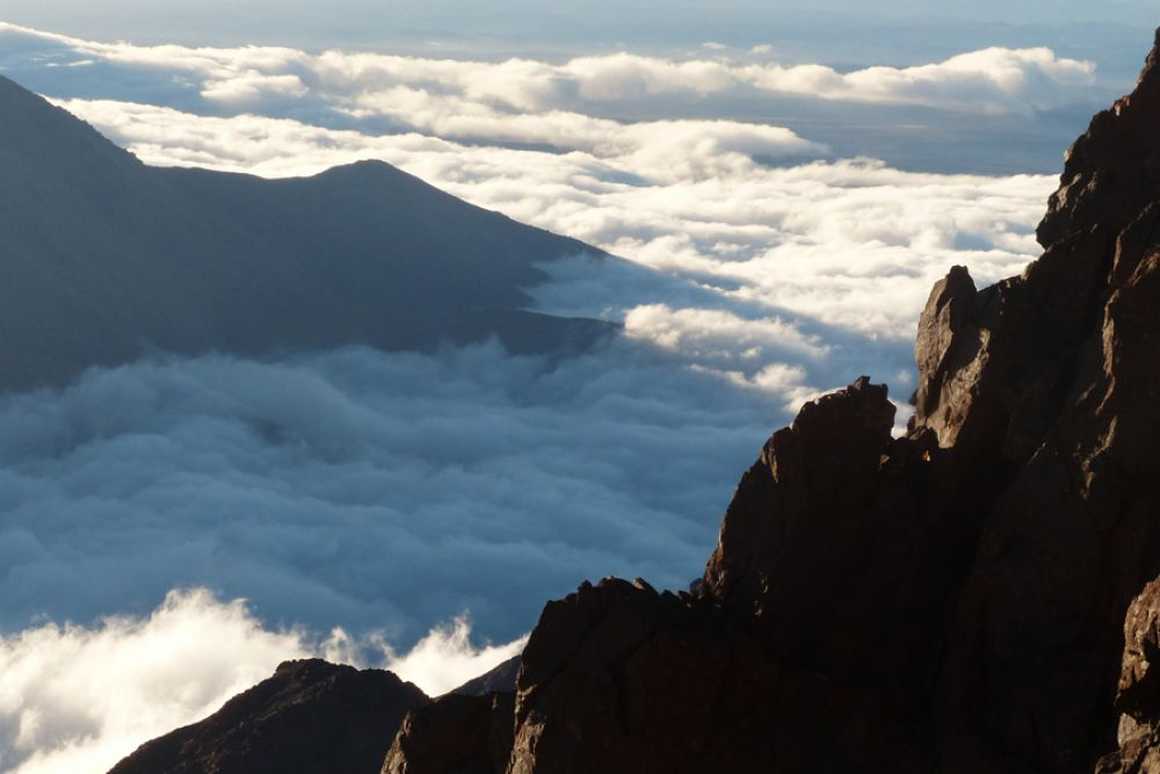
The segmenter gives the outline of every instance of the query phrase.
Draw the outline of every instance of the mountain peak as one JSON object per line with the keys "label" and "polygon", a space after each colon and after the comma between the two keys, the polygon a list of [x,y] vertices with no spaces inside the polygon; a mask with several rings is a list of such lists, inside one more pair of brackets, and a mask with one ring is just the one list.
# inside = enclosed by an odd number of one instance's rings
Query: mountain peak
{"label": "mountain peak", "polygon": [[1154,46],[1148,55],[1134,91],[1094,117],[1088,129],[1068,150],[1059,188],[1050,198],[1047,212],[1037,229],[1038,240],[1045,249],[1077,233],[1099,227],[1113,232],[1125,227],[1127,219],[1160,194],[1160,150],[1157,146],[1156,137],[1160,123],[1160,28]]}
{"label": "mountain peak", "polygon": [[362,159],[352,162],[332,167],[319,173],[318,177],[353,178],[360,178],[390,174],[405,174],[397,167],[384,161],[376,159]]}
{"label": "mountain peak", "polygon": [[1148,79],[1159,77],[1160,69],[1160,27],[1158,27],[1155,33],[1155,37],[1153,47],[1146,59],[1144,68],[1138,80],[1138,86]]}

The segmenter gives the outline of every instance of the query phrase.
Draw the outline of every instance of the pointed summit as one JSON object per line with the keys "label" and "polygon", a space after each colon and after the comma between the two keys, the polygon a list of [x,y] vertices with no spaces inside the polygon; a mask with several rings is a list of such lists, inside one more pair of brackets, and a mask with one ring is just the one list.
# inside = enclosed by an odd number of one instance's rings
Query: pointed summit
{"label": "pointed summit", "polygon": [[1060,187],[1050,198],[1047,213],[1037,228],[1038,241],[1046,248],[1074,234],[1097,226],[1115,232],[1127,225],[1127,219],[1138,213],[1144,204],[1160,197],[1160,149],[1156,140],[1160,127],[1160,28],[1154,46],[1148,55],[1134,91],[1094,117],[1087,131],[1068,150]]}
{"label": "pointed summit", "polygon": [[1146,60],[1145,67],[1140,77],[1140,83],[1146,78],[1154,75],[1160,67],[1160,27],[1158,27],[1155,33],[1154,45]]}

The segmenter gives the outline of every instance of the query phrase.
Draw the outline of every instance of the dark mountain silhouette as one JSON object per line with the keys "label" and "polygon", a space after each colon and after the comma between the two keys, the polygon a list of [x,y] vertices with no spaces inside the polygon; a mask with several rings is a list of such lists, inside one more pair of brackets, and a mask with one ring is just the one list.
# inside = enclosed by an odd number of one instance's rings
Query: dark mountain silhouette
{"label": "dark mountain silhouette", "polygon": [[547,605],[521,657],[514,692],[448,696],[408,712],[382,765],[383,774],[465,771],[481,774],[898,772],[902,774],[1160,774],[1160,579],[1160,509],[1160,31],[1135,92],[1099,115],[1071,149],[1059,189],[1038,232],[1046,252],[1021,275],[978,291],[965,268],[955,267],[933,289],[918,326],[916,414],[905,437],[891,438],[895,410],[884,387],[866,379],[805,405],[791,426],[775,432],[738,485],[705,572],[693,593],[658,592],[646,582],[607,579]]}
{"label": "dark mountain silhouette", "polygon": [[396,729],[407,712],[430,701],[420,689],[383,670],[359,670],[315,660],[283,662],[273,676],[227,702],[219,711],[198,723],[174,731],[142,746],[112,769],[110,774],[343,774],[378,771]]}
{"label": "dark mountain silhouette", "polygon": [[599,250],[464,203],[383,162],[360,162],[307,178],[274,180],[200,170],[151,168],[109,142],[86,124],[0,76],[0,336],[0,388],[23,388],[63,382],[89,366],[125,363],[152,349],[185,354],[212,350],[251,355],[358,344],[390,349],[426,349],[443,341],[466,342],[497,334],[509,348],[520,352],[570,350],[586,347],[611,330],[604,322],[558,318],[521,311],[529,302],[522,289],[544,279],[535,263]]}

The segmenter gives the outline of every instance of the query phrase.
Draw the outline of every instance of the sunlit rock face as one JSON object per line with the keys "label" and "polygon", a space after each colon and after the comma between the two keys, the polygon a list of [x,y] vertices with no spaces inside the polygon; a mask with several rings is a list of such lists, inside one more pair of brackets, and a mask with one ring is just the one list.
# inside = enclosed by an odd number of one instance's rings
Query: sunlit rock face
{"label": "sunlit rock face", "polygon": [[389,349],[431,349],[443,342],[471,342],[497,335],[515,352],[578,351],[611,332],[608,325],[590,320],[569,320],[521,311],[531,303],[523,290],[546,276],[534,264],[601,251],[462,202],[383,162],[358,162],[311,177],[270,181],[246,175],[146,166],[79,120],[0,77],[0,159],[6,172],[0,182],[0,261],[5,273],[0,289],[0,325],[6,340],[0,356],[0,390],[62,384],[89,366],[126,364],[146,352],[276,354],[360,344]]}
{"label": "sunlit rock face", "polygon": [[[1096,118],[1069,154],[1067,169],[1038,234],[1046,252],[1021,275],[979,291],[965,269],[956,268],[933,290],[919,326],[916,354],[920,372],[915,414],[905,438],[891,438],[893,411],[883,387],[864,379],[804,407],[792,426],[775,433],[740,483],[722,525],[720,540],[694,593],[658,593],[643,581],[606,580],[547,606],[528,644],[517,682],[512,752],[498,773],[743,771],[1084,772],[1116,744],[1122,621],[1134,596],[1160,569],[1160,356],[1160,47],[1150,55],[1136,91]],[[1147,595],[1130,613],[1120,709],[1128,713],[1127,753],[1101,762],[1101,770],[1138,771],[1148,752],[1151,642]]]}
{"label": "sunlit rock face", "polygon": [[1121,713],[1117,739],[1120,748],[1100,760],[1096,768],[1097,774],[1155,774],[1160,771],[1160,692],[1158,662],[1160,654],[1160,579],[1148,584],[1132,603],[1125,618],[1122,666],[1116,697],[1116,707]]}

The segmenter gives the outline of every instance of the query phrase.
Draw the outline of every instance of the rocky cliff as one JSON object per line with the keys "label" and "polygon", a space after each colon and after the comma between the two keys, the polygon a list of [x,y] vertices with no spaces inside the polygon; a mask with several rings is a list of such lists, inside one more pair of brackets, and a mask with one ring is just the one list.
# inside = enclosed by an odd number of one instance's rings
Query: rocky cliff
{"label": "rocky cliff", "polygon": [[[1140,652],[1116,704],[1125,614],[1134,596],[1160,569],[1160,158],[1160,32],[1135,92],[1098,116],[1069,152],[1061,184],[1037,233],[1045,253],[1020,275],[979,291],[966,270],[956,266],[932,291],[918,328],[916,413],[905,438],[891,438],[894,410],[885,389],[864,379],[804,407],[791,427],[776,432],[738,486],[697,595],[658,593],[644,582],[606,580],[547,606],[527,646],[517,681],[509,756],[493,764],[478,755],[475,770],[499,772],[701,772],[706,771],[1085,772],[1117,745],[1117,726],[1127,747],[1103,760],[1102,770],[1141,771],[1139,761],[1155,755],[1160,703],[1149,666],[1158,655],[1155,603],[1138,602],[1128,622]],[[422,771],[413,732],[405,724],[388,758],[390,772]],[[498,718],[478,707],[476,733],[495,726]],[[464,736],[462,714],[445,728]]]}

